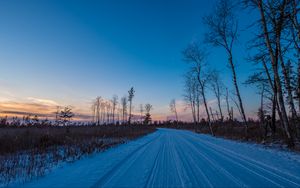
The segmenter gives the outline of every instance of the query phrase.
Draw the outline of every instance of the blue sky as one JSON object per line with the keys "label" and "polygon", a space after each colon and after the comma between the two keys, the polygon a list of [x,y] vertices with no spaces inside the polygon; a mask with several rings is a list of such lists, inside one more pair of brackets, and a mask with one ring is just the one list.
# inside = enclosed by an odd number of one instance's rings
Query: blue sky
{"label": "blue sky", "polygon": [[[11,0],[9,1],[0,1],[0,93],[0,102],[18,101],[25,104],[33,101],[51,101],[60,105],[73,105],[79,112],[88,113],[91,100],[97,96],[101,96],[109,99],[114,94],[121,96],[125,95],[131,86],[135,86],[136,94],[134,101],[136,107],[141,103],[151,103],[154,107],[153,113],[157,115],[168,116],[168,102],[173,98],[182,101],[183,75],[189,66],[183,62],[181,52],[190,42],[203,40],[203,35],[206,29],[202,22],[202,16],[209,14],[214,6],[214,1],[190,0],[161,1],[157,0],[129,0],[91,1],[63,0],[23,1]],[[244,30],[235,49],[235,59],[238,63],[238,76],[243,82],[252,70],[251,66],[245,59],[247,52],[245,44],[252,36]],[[222,49],[213,48],[208,46],[207,48],[210,54],[208,60],[211,65],[221,71],[223,80],[228,87],[232,89],[230,70],[226,67],[227,58]],[[241,85],[242,96],[245,101],[246,109],[250,115],[256,110],[258,97],[254,97],[255,92],[251,88]],[[238,14],[243,29],[249,24],[248,15]],[[209,99],[213,100],[213,96],[209,93]]]}

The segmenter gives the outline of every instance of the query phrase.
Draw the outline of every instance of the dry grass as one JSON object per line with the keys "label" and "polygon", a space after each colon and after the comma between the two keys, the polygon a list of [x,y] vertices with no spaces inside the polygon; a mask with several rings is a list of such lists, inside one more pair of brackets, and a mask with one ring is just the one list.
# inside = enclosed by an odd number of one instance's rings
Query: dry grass
{"label": "dry grass", "polygon": [[6,127],[0,128],[0,185],[7,185],[11,182],[16,181],[25,181],[34,177],[43,175],[53,167],[61,162],[71,162],[79,159],[83,156],[92,153],[102,151],[110,147],[147,134],[155,131],[155,127],[143,126],[114,126],[81,126],[77,127],[73,126],[67,127],[52,127],[48,126],[44,127]]}
{"label": "dry grass", "polygon": [[[277,123],[277,128],[275,134],[271,134],[270,128],[268,128],[268,133],[265,137],[265,127],[258,122],[252,121],[247,123],[249,127],[248,130],[248,135],[246,140],[245,128],[244,124],[240,122],[236,121],[229,121],[227,122],[216,122],[212,124],[213,131],[216,137],[220,137],[228,139],[243,141],[252,142],[260,144],[264,144],[265,146],[272,147],[274,146],[284,148],[286,149],[287,147],[285,140],[285,135],[283,131],[280,127],[279,121]],[[196,124],[192,123],[187,123],[182,122],[178,123],[168,123],[157,125],[159,127],[165,127],[170,128],[190,130],[196,132],[196,133],[211,134],[210,131],[209,126],[205,123]],[[299,152],[300,150],[300,145],[298,141],[299,137],[296,141],[296,146],[291,150]]]}

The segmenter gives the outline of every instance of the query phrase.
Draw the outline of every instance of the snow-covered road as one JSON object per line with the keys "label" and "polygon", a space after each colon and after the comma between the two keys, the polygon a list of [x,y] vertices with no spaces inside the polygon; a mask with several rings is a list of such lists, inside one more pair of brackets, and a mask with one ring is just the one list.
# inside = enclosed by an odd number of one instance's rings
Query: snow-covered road
{"label": "snow-covered road", "polygon": [[22,186],[27,187],[300,187],[300,157],[295,154],[268,149],[259,146],[242,143],[216,138],[206,135],[196,134],[188,131],[184,131],[168,129],[160,129],[154,133],[137,140],[119,146],[102,153],[93,155],[71,164],[66,165],[53,171],[44,177],[32,181]]}

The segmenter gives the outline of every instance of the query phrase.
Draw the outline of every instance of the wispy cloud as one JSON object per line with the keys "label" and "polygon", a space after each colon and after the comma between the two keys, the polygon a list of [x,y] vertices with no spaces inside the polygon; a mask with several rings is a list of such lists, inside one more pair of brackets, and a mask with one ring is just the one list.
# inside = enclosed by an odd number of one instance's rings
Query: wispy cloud
{"label": "wispy cloud", "polygon": [[32,114],[36,115],[41,118],[46,118],[53,117],[53,115],[49,114],[37,113],[33,113],[18,111],[1,111],[1,113],[6,115],[9,116],[26,116],[30,114],[30,115]]}
{"label": "wispy cloud", "polygon": [[[33,97],[27,97],[25,100],[21,101],[4,101],[0,102],[0,116],[6,116],[10,117],[14,116],[21,117],[29,115],[36,115],[41,118],[48,118],[50,119],[55,117],[55,114],[57,110],[57,106],[64,106],[53,100],[37,98]],[[87,121],[90,121],[92,117],[87,113],[79,108],[74,107],[73,111],[75,114],[75,118],[74,116],[73,120]]]}
{"label": "wispy cloud", "polygon": [[32,97],[28,97],[27,99],[32,102],[38,104],[40,104],[48,106],[57,106],[60,105],[56,102],[52,100],[47,99],[43,99]]}
{"label": "wispy cloud", "polygon": [[48,117],[53,115],[56,110],[56,105],[57,107],[58,103],[52,100],[46,99],[42,99],[31,97],[29,97],[22,101],[4,101],[0,102],[0,114],[3,116],[22,116],[30,114],[34,114],[39,116],[42,117]]}

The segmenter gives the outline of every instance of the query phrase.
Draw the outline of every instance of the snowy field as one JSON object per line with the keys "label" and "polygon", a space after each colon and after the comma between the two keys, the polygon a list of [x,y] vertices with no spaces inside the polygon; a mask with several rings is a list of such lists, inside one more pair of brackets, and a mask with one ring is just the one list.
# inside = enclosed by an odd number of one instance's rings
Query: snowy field
{"label": "snowy field", "polygon": [[11,186],[36,187],[300,187],[300,156],[296,154],[264,148],[260,146],[243,143],[216,138],[206,135],[197,134],[187,131],[168,129],[159,129],[159,130],[140,139],[110,149],[105,152],[91,155],[91,156],[56,169],[45,176],[24,184]]}

